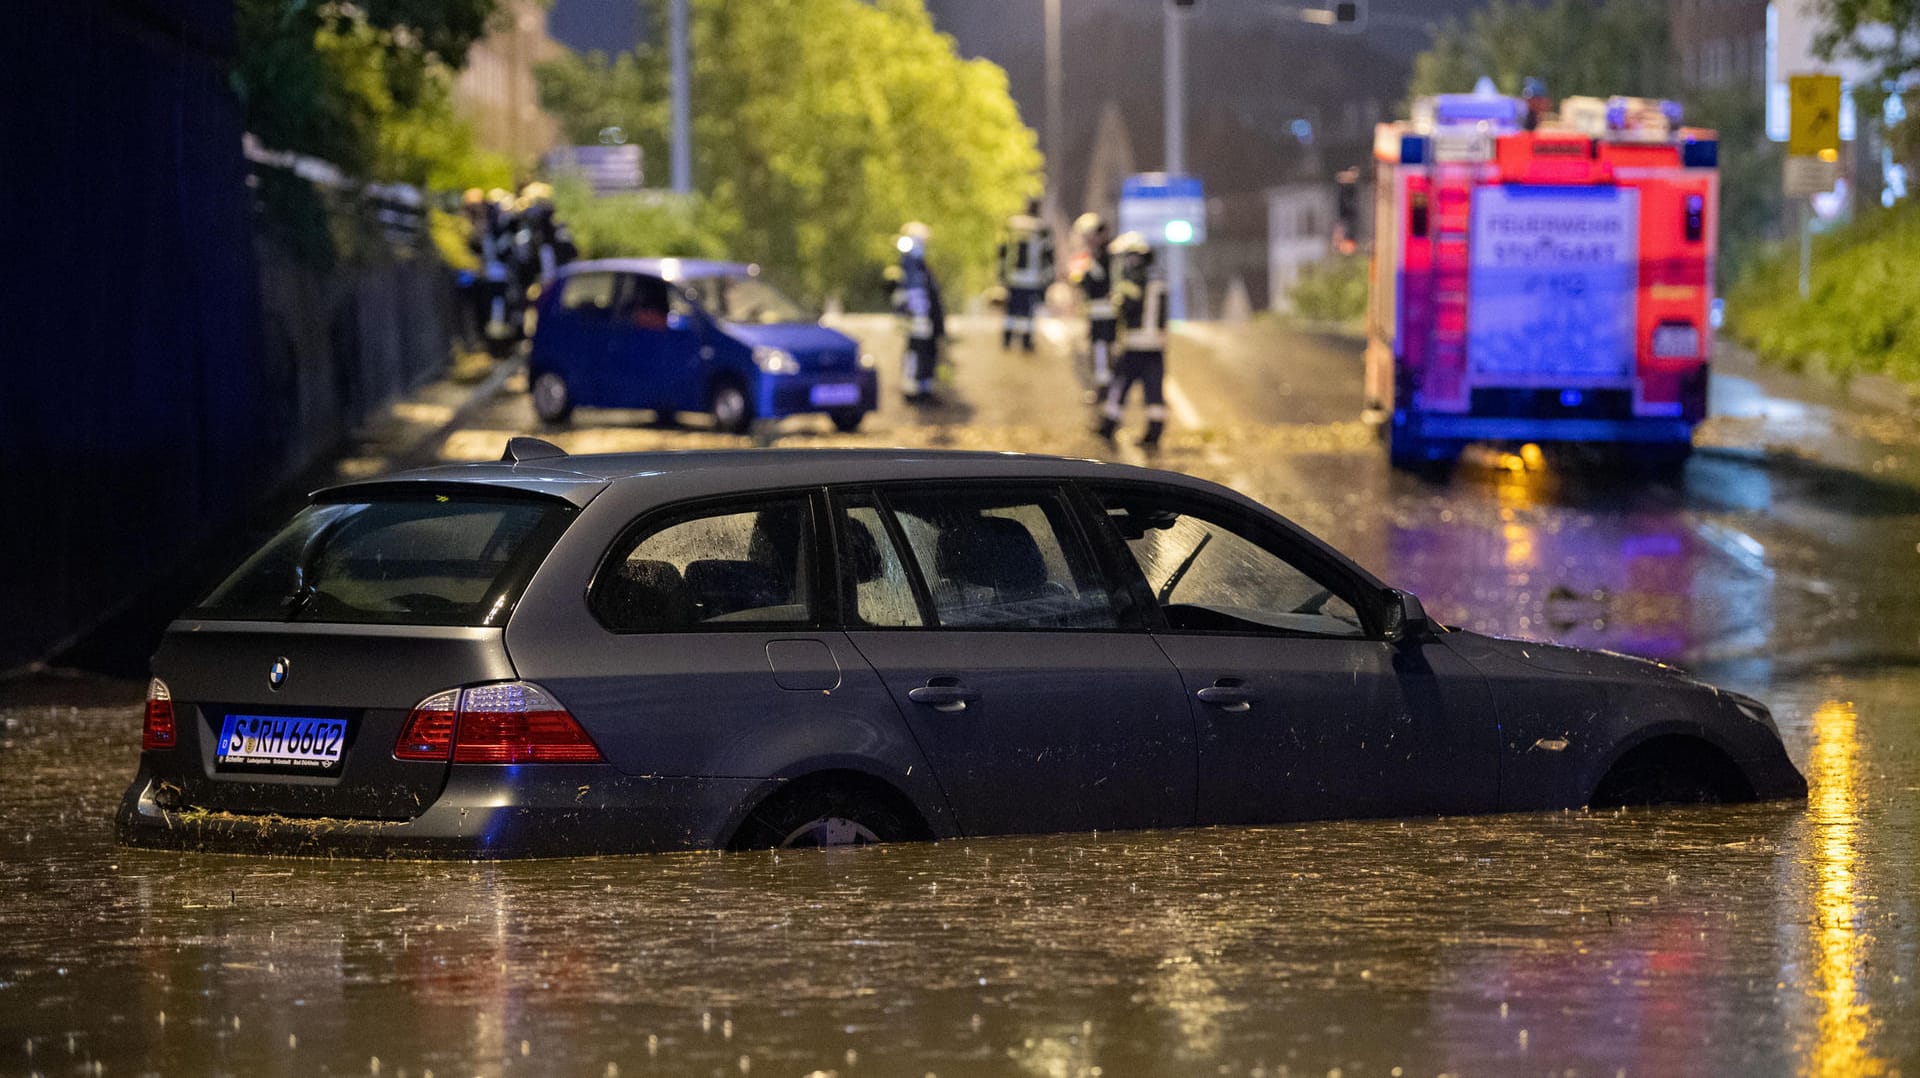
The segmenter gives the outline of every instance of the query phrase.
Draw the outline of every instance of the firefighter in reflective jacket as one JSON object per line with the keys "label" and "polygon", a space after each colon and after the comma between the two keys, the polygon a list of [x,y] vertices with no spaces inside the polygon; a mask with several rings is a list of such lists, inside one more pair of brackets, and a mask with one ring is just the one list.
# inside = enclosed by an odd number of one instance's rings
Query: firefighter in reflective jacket
{"label": "firefighter in reflective jacket", "polygon": [[1153,271],[1153,252],[1144,237],[1135,231],[1120,235],[1109,248],[1121,262],[1121,272],[1114,288],[1120,332],[1120,353],[1113,381],[1107,393],[1099,435],[1111,441],[1123,418],[1125,398],[1135,382],[1143,386],[1147,426],[1139,444],[1146,449],[1156,448],[1165,427],[1166,409],[1163,389],[1167,315],[1165,281]]}
{"label": "firefighter in reflective jacket", "polygon": [[1005,324],[1003,330],[1003,348],[1011,348],[1015,333],[1021,336],[1023,348],[1030,353],[1034,350],[1033,335],[1034,316],[1054,275],[1054,249],[1051,231],[1040,217],[1039,199],[1028,199],[1027,212],[1008,218],[1006,238],[1000,244],[998,257],[1000,283],[1006,290]]}
{"label": "firefighter in reflective jacket", "polygon": [[1075,278],[1086,299],[1093,378],[1096,389],[1103,394],[1111,382],[1111,350],[1116,338],[1116,323],[1113,296],[1113,257],[1108,250],[1111,238],[1107,223],[1098,213],[1087,212],[1075,222],[1074,229],[1085,245],[1088,261]]}
{"label": "firefighter in reflective jacket", "polygon": [[943,307],[937,283],[924,257],[929,231],[926,225],[916,221],[904,225],[896,242],[900,254],[900,282],[895,292],[897,311],[907,326],[907,341],[903,359],[902,387],[907,401],[919,403],[930,399],[934,389],[939,343],[945,334]]}

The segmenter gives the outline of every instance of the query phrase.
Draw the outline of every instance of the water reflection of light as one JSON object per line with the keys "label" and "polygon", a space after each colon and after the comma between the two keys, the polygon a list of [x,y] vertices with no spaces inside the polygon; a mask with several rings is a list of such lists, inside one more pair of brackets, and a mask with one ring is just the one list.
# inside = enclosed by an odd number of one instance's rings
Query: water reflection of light
{"label": "water reflection of light", "polygon": [[1210,1058],[1219,1052],[1222,1038],[1222,1018],[1234,1007],[1226,999],[1220,986],[1203,963],[1202,956],[1180,952],[1161,961],[1152,981],[1151,996],[1154,1002],[1172,1014],[1181,1037],[1183,1054],[1196,1058]]}
{"label": "water reflection of light", "polygon": [[1856,774],[1858,749],[1855,708],[1850,702],[1828,701],[1814,711],[1814,739],[1809,769],[1811,819],[1818,832],[1812,849],[1816,886],[1813,899],[1816,921],[1815,982],[1810,991],[1819,1010],[1816,1036],[1804,1072],[1817,1076],[1884,1074],[1886,1063],[1865,1050],[1870,1024],[1869,1006],[1857,989],[1857,971],[1863,962],[1862,943],[1856,927],[1853,876],[1857,860]]}
{"label": "water reflection of light", "polygon": [[1519,512],[1533,508],[1536,502],[1535,484],[1539,477],[1529,474],[1520,456],[1510,454],[1511,459],[1521,466],[1499,473],[1496,482],[1496,495],[1499,506],[1499,516],[1502,521],[1503,561],[1509,570],[1527,570],[1533,568],[1535,560],[1534,528],[1519,522]]}

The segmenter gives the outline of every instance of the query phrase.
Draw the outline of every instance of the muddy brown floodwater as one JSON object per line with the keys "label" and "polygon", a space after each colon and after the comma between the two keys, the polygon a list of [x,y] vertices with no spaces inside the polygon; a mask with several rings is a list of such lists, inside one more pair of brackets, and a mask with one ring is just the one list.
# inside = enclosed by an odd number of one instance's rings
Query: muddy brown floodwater
{"label": "muddy brown floodwater", "polygon": [[847,851],[672,856],[498,864],[336,862],[134,852],[111,845],[109,812],[134,764],[139,685],[91,680],[13,683],[1,717],[7,773],[0,804],[0,1073],[724,1075],[1593,1074],[1888,1074],[1920,1068],[1920,678],[1913,669],[1834,669],[1744,688],[1770,699],[1814,793],[1802,804],[959,841]]}

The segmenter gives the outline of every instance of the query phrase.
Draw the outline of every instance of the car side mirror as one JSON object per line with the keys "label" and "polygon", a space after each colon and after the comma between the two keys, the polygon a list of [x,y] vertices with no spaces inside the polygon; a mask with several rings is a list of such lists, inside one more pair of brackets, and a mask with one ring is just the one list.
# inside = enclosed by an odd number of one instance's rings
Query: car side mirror
{"label": "car side mirror", "polygon": [[1384,619],[1382,635],[1388,643],[1398,643],[1407,639],[1420,639],[1432,634],[1432,624],[1419,599],[1410,593],[1394,588],[1387,588],[1384,594]]}

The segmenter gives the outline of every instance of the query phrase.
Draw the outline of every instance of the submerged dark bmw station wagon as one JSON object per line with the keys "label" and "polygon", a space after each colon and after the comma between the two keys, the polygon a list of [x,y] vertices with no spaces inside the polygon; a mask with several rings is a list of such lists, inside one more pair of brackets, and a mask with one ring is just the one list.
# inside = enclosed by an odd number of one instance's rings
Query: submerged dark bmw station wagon
{"label": "submerged dark bmw station wagon", "polygon": [[1096,462],[992,454],[762,450],[572,457],[543,442],[517,438],[501,462],[431,468],[326,490],[168,631],[153,662],[140,765],[116,818],[120,840],[135,845],[293,853],[484,857],[836,844],[974,835],[1804,797],[1766,707],[1643,659],[1485,637],[1432,624],[1420,606],[1286,520],[1227,489],[1181,475]]}

